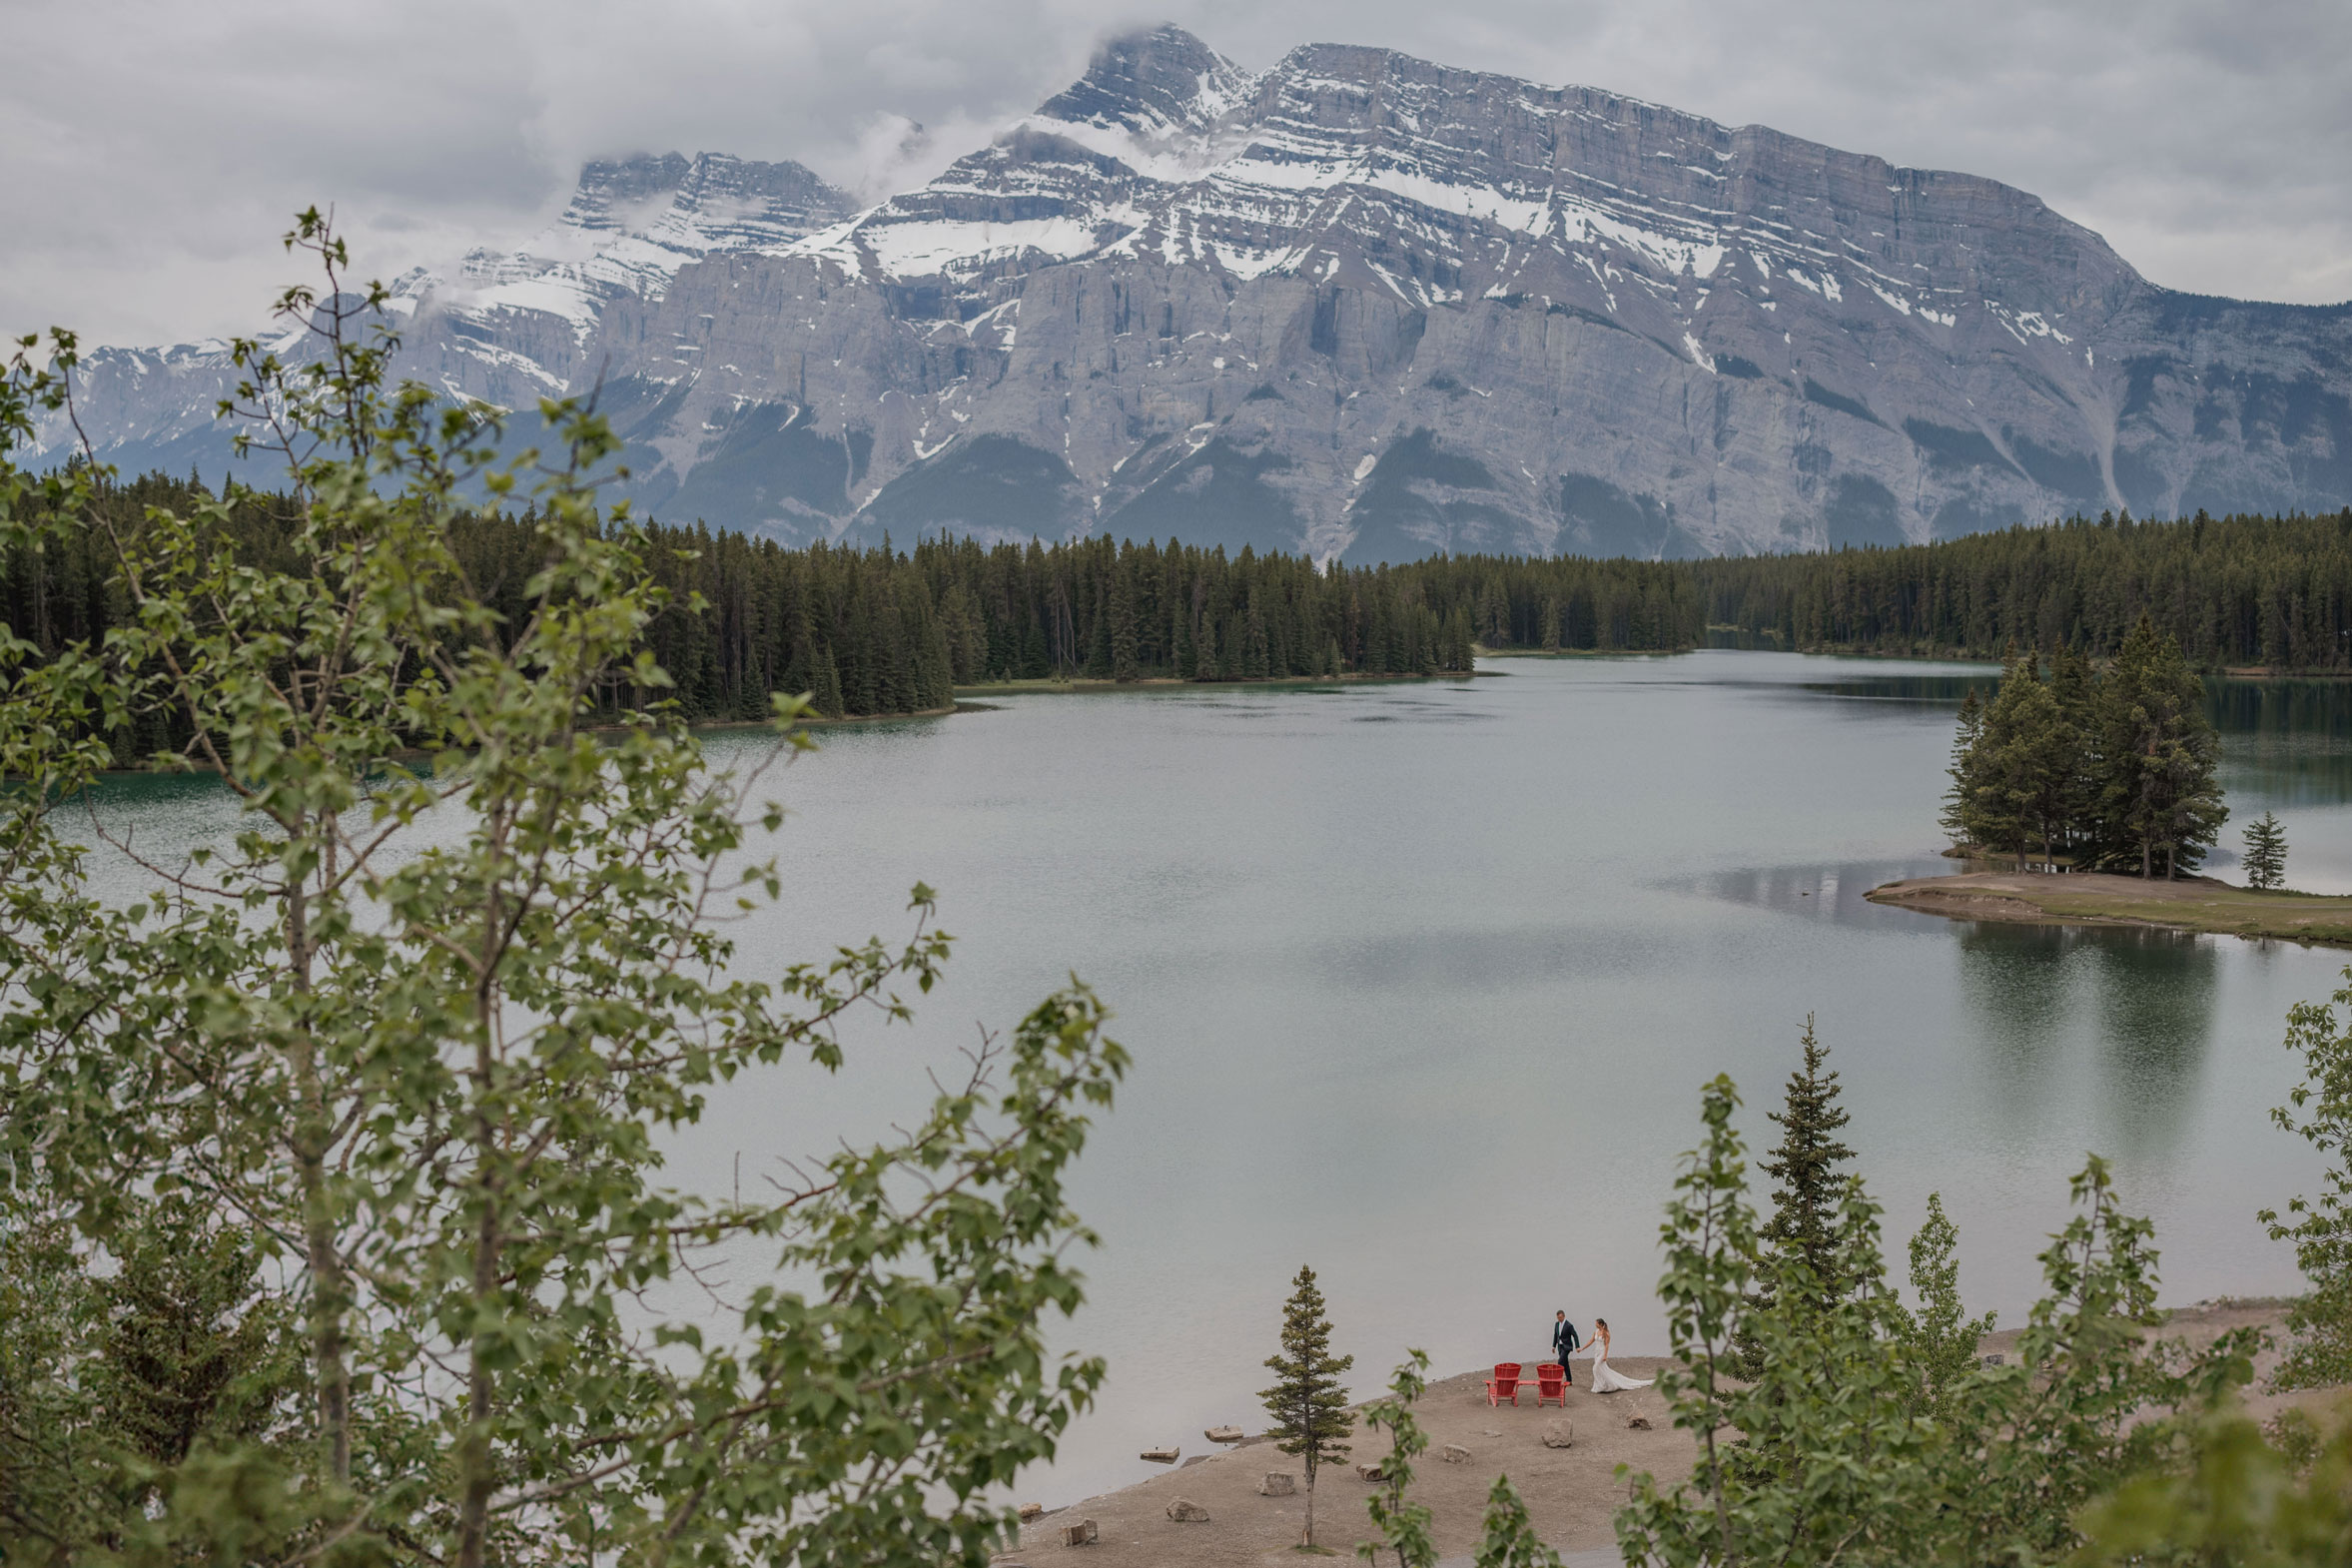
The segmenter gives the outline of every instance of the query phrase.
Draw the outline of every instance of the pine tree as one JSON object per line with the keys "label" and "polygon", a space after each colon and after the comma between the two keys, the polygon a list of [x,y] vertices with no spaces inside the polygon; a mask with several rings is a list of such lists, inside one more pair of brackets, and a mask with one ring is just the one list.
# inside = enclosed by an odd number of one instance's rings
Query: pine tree
{"label": "pine tree", "polygon": [[2028,862],[2031,845],[2038,839],[2047,858],[2074,748],[2052,694],[2039,677],[2033,656],[2011,654],[1998,691],[1984,715],[1976,776],[1976,843],[2012,849],[2020,871]]}
{"label": "pine tree", "polygon": [[2216,837],[2226,812],[2215,775],[2218,743],[2203,710],[2203,686],[2182,656],[2177,640],[2159,633],[2145,612],[2125,639],[2100,693],[2101,812],[2106,832],[2131,848],[2142,877],[2152,877],[2160,853],[2167,879],[2195,868]]}
{"label": "pine tree", "polygon": [[1217,642],[1214,618],[1204,614],[1200,620],[1193,678],[1202,681],[1213,681],[1219,679],[1221,674],[1217,656]]}
{"label": "pine tree", "polygon": [[[1845,1295],[1851,1283],[1838,1265],[1841,1211],[1848,1179],[1836,1168],[1855,1155],[1834,1136],[1849,1122],[1848,1114],[1837,1106],[1838,1074],[1822,1071],[1828,1052],[1817,1040],[1811,1014],[1801,1041],[1804,1066],[1788,1080],[1783,1111],[1769,1114],[1784,1129],[1781,1145],[1761,1167],[1779,1180],[1772,1219],[1757,1230],[1760,1241],[1777,1255],[1802,1257],[1824,1297],[1814,1304],[1825,1309]],[[1776,1291],[1766,1283],[1747,1293],[1732,1356],[1738,1375],[1753,1381],[1762,1375],[1763,1347],[1752,1325],[1776,1309]],[[1756,1276],[1768,1280],[1775,1270],[1760,1265]]]}
{"label": "pine tree", "polygon": [[1020,678],[1032,680],[1044,679],[1053,672],[1043,623],[1033,611],[1024,630]]}
{"label": "pine tree", "polygon": [[812,698],[819,712],[829,717],[842,717],[844,712],[842,686],[830,644],[820,643],[816,657]]}
{"label": "pine tree", "polygon": [[1944,798],[1944,808],[1938,820],[1957,847],[1973,847],[1977,841],[1975,797],[1981,782],[1982,759],[1981,748],[1984,708],[1973,688],[1965,694],[1959,713],[1949,773],[1952,783]]}
{"label": "pine tree", "polygon": [[1131,682],[1139,677],[1139,646],[1140,636],[1130,562],[1123,560],[1114,570],[1109,610],[1112,676],[1118,681]]}
{"label": "pine tree", "polygon": [[2244,830],[2244,853],[2243,860],[2247,887],[2257,890],[2275,890],[2283,885],[2287,846],[2283,831],[2273,812],[2266,811],[2262,817],[2248,823]]}
{"label": "pine tree", "polygon": [[261,1279],[261,1253],[251,1238],[233,1229],[206,1226],[194,1201],[167,1199],[157,1205],[151,1225],[136,1234],[117,1271],[97,1286],[105,1316],[97,1357],[85,1370],[114,1430],[129,1449],[159,1466],[181,1464],[201,1438],[227,1442],[259,1436],[302,1386],[297,1317],[285,1299],[265,1292]]}
{"label": "pine tree", "polygon": [[1787,1081],[1784,1110],[1769,1115],[1784,1131],[1779,1147],[1760,1167],[1777,1179],[1773,1215],[1759,1233],[1776,1250],[1802,1254],[1830,1298],[1845,1294],[1846,1283],[1836,1266],[1841,1208],[1848,1178],[1837,1168],[1856,1157],[1836,1136],[1851,1120],[1839,1104],[1839,1074],[1824,1070],[1828,1052],[1818,1040],[1811,1014],[1801,1041],[1804,1067]]}
{"label": "pine tree", "polygon": [[1094,594],[1092,625],[1088,641],[1088,653],[1083,672],[1088,678],[1100,680],[1113,678],[1114,660],[1108,590]]}
{"label": "pine tree", "polygon": [[1301,1265],[1284,1310],[1280,1352],[1263,1363],[1277,1374],[1275,1384],[1259,1393],[1272,1421],[1271,1431],[1281,1452],[1301,1458],[1306,1484],[1304,1546],[1313,1547],[1315,1479],[1320,1463],[1345,1456],[1353,1422],[1347,1410],[1347,1393],[1338,1376],[1352,1366],[1352,1356],[1333,1357],[1329,1353],[1330,1325],[1312,1267]]}
{"label": "pine tree", "polygon": [[2098,685],[2088,659],[2079,650],[2068,648],[2054,656],[2049,684],[2062,728],[2061,752],[2064,777],[2058,782],[2057,797],[2061,827],[2057,849],[2076,870],[2094,868],[2106,850],[2098,826],[2102,759],[2099,753]]}

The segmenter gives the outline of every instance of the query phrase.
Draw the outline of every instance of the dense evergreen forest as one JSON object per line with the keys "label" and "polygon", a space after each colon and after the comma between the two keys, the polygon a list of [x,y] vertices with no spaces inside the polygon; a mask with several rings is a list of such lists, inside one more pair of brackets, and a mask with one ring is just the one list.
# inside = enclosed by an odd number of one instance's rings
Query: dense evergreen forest
{"label": "dense evergreen forest", "polygon": [[2218,737],[2205,712],[2205,690],[2177,645],[2143,614],[2103,671],[2071,647],[2058,652],[2045,676],[2035,653],[2012,655],[1989,705],[1970,690],[1961,704],[1943,822],[1957,844],[1977,853],[2008,851],[2020,868],[2038,862],[2052,869],[2134,871],[2144,879],[2160,871],[2168,880],[2199,865],[2227,814],[2217,777]]}
{"label": "dense evergreen forest", "polygon": [[[1483,556],[1436,557],[1402,566],[1318,568],[1305,557],[1101,538],[1020,545],[926,538],[909,549],[801,548],[699,526],[656,526],[657,572],[678,596],[654,629],[651,648],[691,715],[715,720],[761,716],[771,690],[811,691],[828,714],[875,715],[941,709],[960,685],[1055,678],[1228,680],[1465,672],[1474,650],[1671,651],[1726,637],[1803,650],[1996,658],[2013,646],[2110,658],[2144,611],[2198,670],[2244,665],[2352,673],[2352,508],[2335,515],[2144,522],[2109,515],[1894,549],[1672,562]],[[102,633],[121,606],[89,551],[0,562],[0,622],[46,651]],[[470,517],[453,531],[457,567],[492,608],[518,613],[537,557],[528,512]],[[286,502],[250,495],[232,509],[229,534],[241,555],[268,561],[286,540]],[[194,481],[151,475],[116,487],[107,499],[131,523],[148,503],[184,508],[207,496]],[[643,695],[616,689],[616,708]]]}

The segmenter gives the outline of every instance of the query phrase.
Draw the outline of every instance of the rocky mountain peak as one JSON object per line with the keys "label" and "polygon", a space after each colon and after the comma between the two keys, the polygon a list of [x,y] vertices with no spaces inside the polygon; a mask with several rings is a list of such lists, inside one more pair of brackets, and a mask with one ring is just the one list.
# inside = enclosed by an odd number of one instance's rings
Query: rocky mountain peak
{"label": "rocky mountain peak", "polygon": [[[2352,489],[2352,311],[2194,300],[2151,287],[2096,236],[2012,187],[1739,127],[1589,87],[1544,85],[1345,44],[1306,44],[1254,77],[1177,28],[1109,40],[1080,79],[938,178],[863,212],[800,166],[672,154],[591,164],[562,220],[514,252],[476,252],[456,278],[403,281],[405,374],[513,407],[600,379],[648,509],[804,538],[902,538],[939,529],[1010,538],[1100,530],[1391,561],[1438,549],[1649,555],[1897,543],[2127,505],[2139,515],[2345,505]],[[219,365],[194,354],[95,360],[86,417],[123,461],[186,469],[183,441],[209,437]]]}
{"label": "rocky mountain peak", "polygon": [[1170,24],[1109,39],[1097,50],[1085,75],[1039,107],[1037,119],[1118,130],[1145,137],[1165,136],[1172,131],[1203,129],[1230,108],[1249,85],[1249,75],[1182,28]]}

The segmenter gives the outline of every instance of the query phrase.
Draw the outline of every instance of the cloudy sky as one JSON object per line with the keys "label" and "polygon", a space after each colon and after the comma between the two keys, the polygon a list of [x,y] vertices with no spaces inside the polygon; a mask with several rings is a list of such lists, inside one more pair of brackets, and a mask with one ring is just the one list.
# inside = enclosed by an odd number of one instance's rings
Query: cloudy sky
{"label": "cloudy sky", "polygon": [[258,326],[268,294],[295,271],[275,243],[289,213],[309,202],[336,203],[368,272],[382,275],[527,235],[557,210],[582,158],[651,149],[797,159],[868,197],[918,182],[1074,77],[1101,36],[1172,19],[1253,69],[1306,40],[1361,42],[1552,83],[1584,83],[1915,165],[1968,170],[2026,188],[2100,233],[2156,283],[2196,291],[2305,303],[2352,299],[2352,5],[2340,0],[0,0],[0,331],[71,324],[93,342],[154,343]]}

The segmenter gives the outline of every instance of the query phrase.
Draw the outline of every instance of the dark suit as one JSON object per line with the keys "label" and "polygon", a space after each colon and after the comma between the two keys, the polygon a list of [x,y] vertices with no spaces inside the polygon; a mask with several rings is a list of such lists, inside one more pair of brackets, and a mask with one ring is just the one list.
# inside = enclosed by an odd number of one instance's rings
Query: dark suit
{"label": "dark suit", "polygon": [[1572,1353],[1580,1347],[1582,1341],[1572,1320],[1560,1319],[1555,1322],[1552,1337],[1553,1357],[1564,1366]]}

